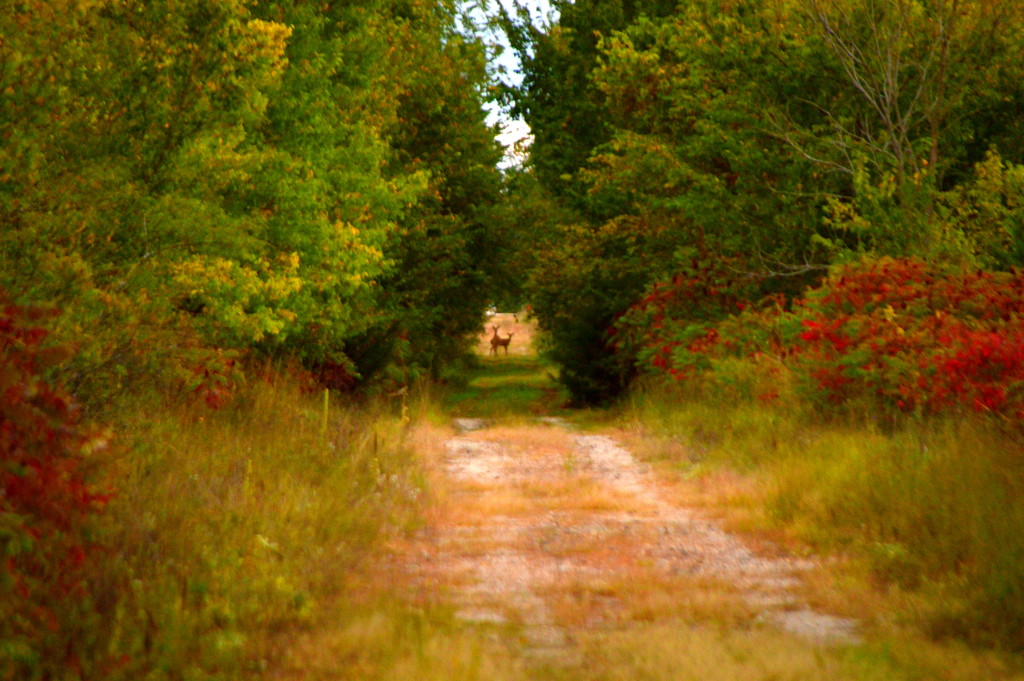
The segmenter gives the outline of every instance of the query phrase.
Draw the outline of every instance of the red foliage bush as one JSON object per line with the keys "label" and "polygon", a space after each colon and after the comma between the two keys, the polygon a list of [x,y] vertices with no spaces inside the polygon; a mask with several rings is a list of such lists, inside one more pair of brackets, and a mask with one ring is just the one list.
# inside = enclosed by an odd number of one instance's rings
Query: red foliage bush
{"label": "red foliage bush", "polygon": [[705,298],[713,310],[735,309],[733,316],[716,322],[672,313],[693,306],[694,288],[661,285],[622,317],[614,333],[617,344],[628,338],[642,347],[635,353],[647,370],[683,379],[702,372],[714,372],[714,360],[726,357],[755,357],[764,352],[780,357],[811,399],[826,406],[862,402],[892,413],[922,412],[929,413],[966,409],[1019,418],[1024,416],[1024,273],[1014,272],[961,271],[913,260],[884,258],[841,267],[802,298],[787,306],[780,299],[754,305],[733,298]]}
{"label": "red foliage bush", "polygon": [[[0,640],[6,649],[23,651],[25,665],[34,659],[75,665],[74,647],[61,634],[64,622],[63,605],[81,598],[84,587],[84,567],[95,547],[86,537],[86,519],[105,505],[111,496],[88,483],[83,467],[88,457],[108,445],[109,437],[105,431],[83,427],[77,410],[68,395],[51,387],[40,376],[44,370],[67,355],[62,349],[45,348],[46,331],[38,324],[44,313],[5,304],[0,311],[0,552],[3,562],[0,572]],[[59,650],[47,649],[46,641],[61,641]]]}
{"label": "red foliage bush", "polygon": [[191,363],[186,372],[187,380],[183,381],[183,390],[191,400],[205,404],[208,408],[216,410],[226,406],[233,401],[243,379],[243,374],[237,351],[208,348],[196,348],[184,355]]}
{"label": "red foliage bush", "polygon": [[357,384],[357,379],[351,369],[351,365],[325,360],[317,365],[316,369],[312,373],[318,383],[323,387],[342,392],[351,392]]}
{"label": "red foliage bush", "polygon": [[893,410],[936,412],[965,408],[1015,417],[1024,416],[1024,276],[1018,272],[952,271],[913,260],[881,259],[843,268],[793,306],[792,315],[800,322],[801,330],[792,341],[795,368],[808,372],[821,396],[839,404],[852,399],[867,399]]}
{"label": "red foliage bush", "polygon": [[707,358],[720,339],[716,324],[747,307],[749,298],[757,289],[757,281],[750,279],[738,279],[727,267],[728,263],[713,261],[700,262],[693,260],[688,268],[666,282],[656,282],[645,296],[618,317],[608,332],[611,348],[626,357],[635,358],[641,370],[667,373],[677,378],[689,376],[695,368],[707,368]]}

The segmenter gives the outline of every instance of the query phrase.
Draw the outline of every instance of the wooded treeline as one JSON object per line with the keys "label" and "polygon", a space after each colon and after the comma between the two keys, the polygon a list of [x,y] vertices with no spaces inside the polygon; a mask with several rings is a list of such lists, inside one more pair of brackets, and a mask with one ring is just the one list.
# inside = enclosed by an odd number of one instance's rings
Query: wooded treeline
{"label": "wooded treeline", "polygon": [[1019,0],[555,0],[557,22],[535,24],[524,11],[502,13],[499,20],[524,64],[524,82],[503,92],[511,107],[528,121],[535,136],[528,164],[512,180],[521,199],[509,219],[533,236],[517,259],[525,271],[523,294],[533,307],[549,353],[577,404],[604,404],[624,395],[649,410],[645,429],[685,445],[681,454],[661,453],[674,467],[699,477],[707,461],[754,473],[767,487],[754,503],[769,525],[800,536],[815,547],[848,555],[884,590],[913,595],[915,605],[893,604],[925,632],[1018,651],[1024,648],[1021,448],[1024,418],[1024,65],[1024,4]]}
{"label": "wooded treeline", "polygon": [[[742,306],[776,294],[797,297],[836,265],[879,257],[910,258],[956,269],[1009,270],[1024,259],[1024,96],[1024,5],[1018,0],[751,0],[736,2],[641,0],[555,1],[558,19],[550,26],[536,25],[525,11],[502,13],[501,21],[524,65],[523,85],[505,90],[508,103],[530,124],[535,137],[528,166],[517,180],[524,197],[519,226],[536,234],[523,258],[530,272],[525,287],[567,385],[580,402],[600,402],[620,393],[637,373],[637,356],[620,343],[614,353],[610,331],[619,315],[662,282],[685,276],[692,304],[682,320],[691,324],[724,319],[741,308],[724,306],[716,293],[727,289]],[[667,341],[686,344],[694,338],[683,329]]]}
{"label": "wooded treeline", "polygon": [[405,383],[424,371],[436,372],[464,351],[490,295],[483,283],[500,249],[489,223],[501,190],[500,149],[484,120],[483,101],[489,96],[485,45],[458,27],[455,0],[368,0],[315,3],[194,0],[4,1],[0,21],[0,286],[11,303],[56,309],[49,343],[74,345],[74,358],[53,370],[54,378],[91,406],[138,387],[198,391],[215,403],[231,390],[239,357],[297,360],[331,387],[345,388],[374,379]]}

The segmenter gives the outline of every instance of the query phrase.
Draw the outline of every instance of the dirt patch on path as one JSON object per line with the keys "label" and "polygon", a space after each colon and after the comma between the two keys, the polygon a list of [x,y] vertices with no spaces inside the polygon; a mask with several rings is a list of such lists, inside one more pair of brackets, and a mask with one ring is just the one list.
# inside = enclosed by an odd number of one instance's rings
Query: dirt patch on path
{"label": "dirt patch on path", "polygon": [[579,663],[575,635],[588,630],[625,628],[636,622],[712,620],[738,627],[774,626],[826,645],[856,643],[855,622],[813,611],[799,598],[802,574],[816,566],[812,560],[759,555],[695,511],[672,502],[657,478],[614,440],[606,436],[576,434],[555,423],[511,427],[480,425],[437,443],[433,465],[442,504],[431,522],[402,561],[420,592],[449,601],[464,621],[516,631],[520,655],[564,666]]}

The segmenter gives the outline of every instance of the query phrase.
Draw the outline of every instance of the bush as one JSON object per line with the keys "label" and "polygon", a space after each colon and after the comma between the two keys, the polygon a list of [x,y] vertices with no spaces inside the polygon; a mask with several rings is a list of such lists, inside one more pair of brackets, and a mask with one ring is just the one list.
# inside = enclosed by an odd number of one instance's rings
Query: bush
{"label": "bush", "polygon": [[730,292],[709,291],[714,300],[705,307],[736,312],[720,322],[708,321],[706,316],[673,313],[687,310],[695,290],[691,281],[658,286],[619,320],[617,331],[639,348],[636,355],[643,370],[684,380],[698,375],[722,385],[729,382],[737,367],[736,358],[758,363],[768,356],[778,359],[775,370],[789,371],[802,396],[826,410],[838,407],[867,409],[889,418],[901,415],[977,411],[1012,420],[1024,416],[1024,276],[1019,272],[962,271],[909,259],[883,258],[837,268],[825,281],[788,306],[778,298],[754,305]]}
{"label": "bush", "polygon": [[92,539],[91,517],[105,506],[111,494],[100,490],[89,480],[95,454],[108,447],[109,432],[81,424],[78,410],[67,394],[49,385],[39,375],[66,354],[63,349],[45,347],[47,332],[37,324],[44,313],[7,304],[0,313],[0,522],[0,556],[5,561],[0,573],[0,678],[62,678],[64,670],[78,668],[86,657],[99,658],[97,669],[107,668],[115,662],[90,646],[90,638],[81,635],[84,627],[95,615],[86,596],[88,570],[102,548]]}

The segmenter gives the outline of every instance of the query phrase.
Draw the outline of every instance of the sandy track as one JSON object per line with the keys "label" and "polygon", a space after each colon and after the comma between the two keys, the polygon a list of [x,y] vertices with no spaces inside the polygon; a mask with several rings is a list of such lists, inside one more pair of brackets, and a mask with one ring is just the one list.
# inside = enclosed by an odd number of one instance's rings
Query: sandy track
{"label": "sandy track", "polygon": [[855,643],[855,622],[813,611],[798,597],[802,574],[815,566],[811,560],[758,555],[736,538],[692,510],[668,501],[654,476],[625,449],[607,436],[574,434],[557,425],[475,429],[445,442],[436,467],[448,511],[438,515],[403,561],[418,587],[451,601],[461,619],[483,625],[515,627],[522,655],[565,665],[579,661],[573,635],[586,628],[628,626],[631,619],[685,615],[686,607],[673,614],[674,605],[710,601],[711,607],[731,609],[746,626],[772,625],[824,644]]}

